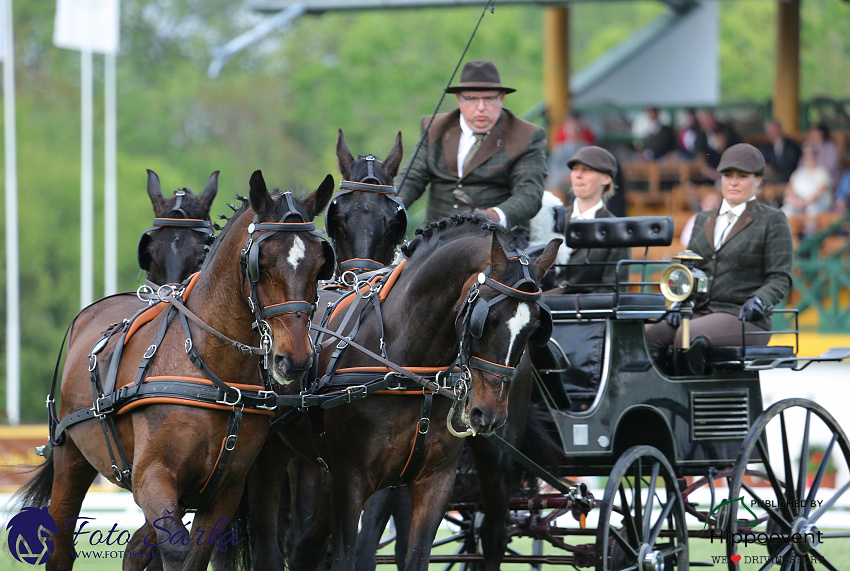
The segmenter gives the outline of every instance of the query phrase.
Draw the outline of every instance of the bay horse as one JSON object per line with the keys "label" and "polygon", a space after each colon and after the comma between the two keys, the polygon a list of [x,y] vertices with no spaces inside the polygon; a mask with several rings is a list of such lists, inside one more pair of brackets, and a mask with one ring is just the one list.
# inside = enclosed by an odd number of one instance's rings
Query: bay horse
{"label": "bay horse", "polygon": [[345,141],[343,130],[339,128],[336,146],[337,161],[342,178],[339,193],[335,195],[330,205],[325,219],[327,232],[335,247],[340,274],[346,271],[360,272],[379,269],[393,262],[396,246],[404,240],[407,230],[407,214],[393,184],[403,157],[402,133],[398,133],[393,147],[382,163],[374,154],[360,155],[355,159]]}
{"label": "bay horse", "polygon": [[137,246],[137,257],[140,268],[146,272],[147,281],[157,285],[180,283],[193,273],[199,270],[215,238],[214,228],[209,213],[218,189],[219,170],[212,173],[203,192],[196,196],[190,188],[176,189],[173,196],[166,198],[163,193],[158,175],[153,170],[147,169],[147,189],[154,211],[153,225],[144,231]]}
{"label": "bay horse", "polygon": [[[548,339],[548,315],[536,301],[540,296],[539,281],[554,261],[560,240],[553,240],[534,263],[517,251],[513,235],[477,215],[456,215],[427,226],[403,251],[407,259],[381,304],[381,311],[363,311],[354,340],[406,367],[452,368],[461,347],[469,360],[467,383],[469,392],[459,414],[468,434],[488,434],[506,421],[511,377],[529,338]],[[320,423],[322,437],[317,444],[309,434],[307,422],[297,422],[284,429],[281,435],[298,454],[315,457],[317,450],[330,470],[329,512],[315,511],[312,529],[304,533],[291,558],[292,568],[313,570],[321,557],[326,534],[330,531],[334,570],[354,568],[354,551],[358,523],[364,503],[376,490],[405,483],[411,492],[412,514],[405,570],[427,569],[432,543],[450,497],[463,441],[434,419],[448,418],[453,400],[434,396],[432,403],[422,388],[412,394],[377,394],[328,410],[311,409],[307,417],[315,426]],[[331,374],[326,381],[333,388],[338,377],[377,364],[371,357],[349,348],[327,369],[333,357],[328,350],[320,354],[319,370]],[[330,319],[330,329],[345,320],[344,311]],[[378,378],[383,378],[389,369],[379,369]],[[423,413],[426,400],[431,412]]]}
{"label": "bay horse", "polygon": [[[160,550],[164,569],[206,569],[213,549],[212,532],[234,513],[242,493],[246,473],[266,438],[270,414],[276,403],[270,383],[285,385],[298,381],[311,366],[315,355],[308,330],[316,296],[317,279],[330,279],[335,263],[332,248],[315,233],[312,219],[325,209],[333,193],[333,179],[329,174],[316,191],[301,201],[286,193],[272,197],[259,170],[251,176],[249,198],[223,228],[192,288],[191,296],[182,288],[163,298],[162,311],[131,334],[117,335],[129,324],[121,320],[138,311],[140,302],[132,296],[111,296],[84,309],[69,327],[68,353],[62,375],[60,416],[51,408],[51,452],[28,485],[18,493],[21,504],[43,508],[46,504],[61,530],[54,536],[55,551],[46,567],[51,570],[71,569],[74,561],[74,524],[87,490],[98,472],[116,485],[131,489],[146,518],[146,525],[134,535],[133,542],[144,536],[146,548]],[[182,522],[188,506],[196,510],[191,534]],[[178,390],[189,386],[187,393],[205,396],[193,401]],[[167,327],[178,312],[182,327]],[[149,398],[121,400],[135,391]],[[104,380],[98,360],[110,366]],[[114,393],[105,388],[114,381]]]}

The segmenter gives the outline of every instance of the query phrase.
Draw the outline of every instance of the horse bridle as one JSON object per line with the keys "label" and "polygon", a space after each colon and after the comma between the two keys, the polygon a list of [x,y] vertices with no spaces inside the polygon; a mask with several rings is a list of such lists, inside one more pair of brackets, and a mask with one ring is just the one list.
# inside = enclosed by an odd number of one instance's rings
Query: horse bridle
{"label": "horse bridle", "polygon": [[[541,311],[540,324],[528,340],[537,345],[543,345],[548,341],[552,330],[552,319],[550,309],[541,301],[542,291],[529,272],[529,258],[524,251],[508,253],[510,259],[519,259],[522,276],[509,286],[490,277],[491,269],[490,265],[478,275],[477,281],[469,289],[459,314],[463,316],[463,327],[459,360],[461,366],[477,369],[501,378],[503,382],[510,382],[516,368],[487,361],[471,354],[472,338],[478,339],[482,336],[485,323],[491,307],[503,300],[509,298],[536,303]],[[484,286],[489,286],[500,294],[488,301],[480,296],[480,289]],[[531,293],[518,289],[525,284],[530,284],[537,290]]]}
{"label": "horse bridle", "polygon": [[[404,230],[396,232],[395,239],[395,245],[399,244],[407,234],[408,219],[406,209],[402,201],[398,198],[396,187],[391,185],[383,185],[375,175],[374,166],[375,157],[370,154],[365,157],[367,164],[367,175],[359,182],[344,180],[340,182],[339,188],[340,192],[336,194],[328,208],[326,219],[326,226],[329,236],[333,239],[337,230],[337,226],[335,221],[337,209],[337,198],[357,191],[377,193],[385,196],[396,208],[396,214],[400,219],[399,221]],[[338,265],[340,274],[346,271],[360,272],[377,270],[382,268],[386,265],[378,261],[365,258],[357,258],[341,261]]]}
{"label": "horse bridle", "polygon": [[[248,279],[249,295],[248,304],[255,318],[256,326],[261,336],[261,345],[268,355],[272,343],[271,329],[267,321],[271,317],[292,313],[299,315],[304,312],[312,319],[317,301],[292,301],[266,306],[260,305],[257,288],[260,277],[259,258],[259,244],[267,238],[277,232],[308,232],[321,240],[325,261],[319,271],[318,280],[328,280],[332,278],[336,264],[335,254],[333,248],[326,238],[315,230],[315,223],[304,219],[303,215],[296,209],[291,193],[287,192],[281,196],[287,207],[278,222],[258,223],[256,213],[248,229],[249,237],[240,255],[240,262],[244,276]],[[261,234],[255,238],[256,233]]]}
{"label": "horse bridle", "polygon": [[215,238],[215,233],[210,220],[194,219],[190,218],[182,208],[182,201],[187,192],[178,189],[175,193],[177,200],[174,206],[167,212],[166,217],[154,218],[153,225],[143,232],[137,245],[137,257],[140,268],[146,272],[150,270],[151,257],[147,250],[151,239],[150,232],[164,227],[185,228],[204,234],[206,238],[205,250],[208,252],[211,245]]}

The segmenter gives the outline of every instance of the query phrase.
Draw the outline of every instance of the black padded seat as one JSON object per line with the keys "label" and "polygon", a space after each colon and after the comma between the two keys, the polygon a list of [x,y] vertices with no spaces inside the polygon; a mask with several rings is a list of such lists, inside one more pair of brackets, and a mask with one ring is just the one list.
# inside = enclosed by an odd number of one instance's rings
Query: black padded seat
{"label": "black padded seat", "polygon": [[[711,347],[706,350],[706,362],[710,367],[732,369],[743,369],[745,365],[744,356],[744,346],[724,346],[722,347]],[[759,361],[768,362],[782,359],[795,358],[794,347],[790,346],[758,346],[746,348],[746,362]],[[792,366],[794,362],[789,362],[788,366]]]}
{"label": "black padded seat", "polygon": [[628,319],[652,319],[661,317],[668,311],[663,295],[655,293],[622,293],[618,295],[614,293],[588,293],[586,294],[571,294],[544,296],[543,301],[552,311],[554,319],[593,318],[605,318],[612,317]]}

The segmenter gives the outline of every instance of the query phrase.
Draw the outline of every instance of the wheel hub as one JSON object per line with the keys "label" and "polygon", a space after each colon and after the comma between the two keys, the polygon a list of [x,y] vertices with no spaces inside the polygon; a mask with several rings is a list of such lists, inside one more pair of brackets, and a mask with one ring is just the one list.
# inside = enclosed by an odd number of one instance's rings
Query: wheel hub
{"label": "wheel hub", "polygon": [[819,542],[820,532],[816,525],[812,524],[806,519],[801,517],[796,519],[792,527],[792,533],[798,533],[803,541],[792,543],[793,549],[800,555],[808,554],[819,546]]}
{"label": "wheel hub", "polygon": [[665,567],[663,557],[660,551],[654,550],[652,546],[648,544],[642,544],[639,551],[640,571],[664,571]]}

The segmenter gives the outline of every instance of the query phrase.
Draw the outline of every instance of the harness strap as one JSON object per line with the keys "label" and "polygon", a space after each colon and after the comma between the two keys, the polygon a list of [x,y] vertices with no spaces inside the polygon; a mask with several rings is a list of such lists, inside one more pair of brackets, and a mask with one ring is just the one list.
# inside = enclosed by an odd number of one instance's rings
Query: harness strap
{"label": "harness strap", "polygon": [[350,271],[372,271],[382,269],[386,265],[374,260],[365,258],[353,258],[340,262],[338,265],[341,272]]}
{"label": "harness strap", "polygon": [[396,194],[396,186],[373,184],[343,180],[339,184],[339,189],[342,190],[363,191],[384,194]]}
{"label": "harness strap", "polygon": [[399,476],[399,483],[407,483],[413,474],[415,474],[421,465],[423,460],[423,451],[426,439],[430,426],[430,418],[433,400],[433,394],[425,392],[420,409],[420,417],[416,425],[416,430],[414,434],[414,442],[409,456]]}
{"label": "harness strap", "polygon": [[515,372],[515,367],[506,366],[488,361],[472,355],[469,359],[469,366],[471,367],[485,372],[502,378],[504,382],[510,382]]}
{"label": "harness strap", "polygon": [[295,313],[299,315],[304,312],[311,316],[312,316],[315,306],[307,301],[292,301],[263,307],[261,311],[262,317],[266,319],[279,315],[286,314]]}
{"label": "harness strap", "polygon": [[243,416],[243,412],[242,408],[233,407],[228,422],[227,433],[222,442],[222,446],[214,467],[207,481],[198,494],[202,497],[207,489],[214,490],[222,476],[228,460],[231,453],[235,448]]}
{"label": "harness strap", "polygon": [[174,296],[167,296],[164,300],[179,311],[181,316],[185,316],[198,326],[234,348],[244,355],[265,355],[265,349],[258,347],[253,347],[231,339],[208,325],[189,309],[178,299]]}

